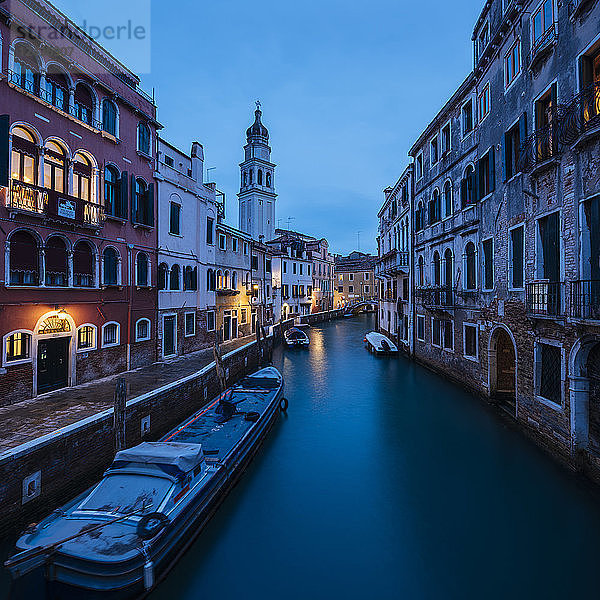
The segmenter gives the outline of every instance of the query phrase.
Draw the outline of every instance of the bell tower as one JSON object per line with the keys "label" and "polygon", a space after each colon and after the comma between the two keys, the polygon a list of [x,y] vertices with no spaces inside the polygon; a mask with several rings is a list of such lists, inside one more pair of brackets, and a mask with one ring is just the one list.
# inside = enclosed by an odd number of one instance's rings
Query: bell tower
{"label": "bell tower", "polygon": [[245,155],[244,160],[240,165],[241,184],[238,196],[239,202],[239,226],[241,230],[249,234],[257,241],[265,242],[274,238],[275,210],[275,204],[277,196],[274,185],[274,173],[276,165],[270,162],[271,150],[269,143],[269,133],[266,127],[261,123],[261,103],[256,101],[255,122],[246,131],[247,142],[244,148]]}

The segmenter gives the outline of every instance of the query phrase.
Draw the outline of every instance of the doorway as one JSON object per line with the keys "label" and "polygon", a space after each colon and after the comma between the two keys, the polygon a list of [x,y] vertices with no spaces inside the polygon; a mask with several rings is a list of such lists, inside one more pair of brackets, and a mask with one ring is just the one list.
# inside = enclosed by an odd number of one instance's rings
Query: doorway
{"label": "doorway", "polygon": [[516,351],[512,340],[507,331],[502,328],[498,328],[492,335],[490,350],[490,394],[497,402],[510,410],[511,414],[516,415]]}
{"label": "doorway", "polygon": [[227,341],[231,339],[231,315],[229,314],[225,314],[223,320],[223,341]]}
{"label": "doorway", "polygon": [[176,316],[174,315],[163,317],[163,356],[166,357],[176,355]]}
{"label": "doorway", "polygon": [[61,337],[63,338],[45,339],[40,339],[38,343],[37,368],[37,389],[38,393],[43,393],[63,388],[68,386],[68,379],[69,351],[70,337]]}

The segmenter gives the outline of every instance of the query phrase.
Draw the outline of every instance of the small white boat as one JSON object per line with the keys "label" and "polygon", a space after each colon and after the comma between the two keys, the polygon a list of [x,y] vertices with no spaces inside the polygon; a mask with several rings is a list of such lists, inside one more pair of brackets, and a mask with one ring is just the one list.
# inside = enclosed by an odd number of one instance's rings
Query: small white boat
{"label": "small white boat", "polygon": [[382,334],[373,331],[366,334],[364,341],[369,351],[378,354],[394,354],[398,352],[397,346],[388,338]]}
{"label": "small white boat", "polygon": [[292,327],[284,333],[284,340],[287,347],[308,347],[310,342],[308,337],[305,332],[300,329],[296,327]]}

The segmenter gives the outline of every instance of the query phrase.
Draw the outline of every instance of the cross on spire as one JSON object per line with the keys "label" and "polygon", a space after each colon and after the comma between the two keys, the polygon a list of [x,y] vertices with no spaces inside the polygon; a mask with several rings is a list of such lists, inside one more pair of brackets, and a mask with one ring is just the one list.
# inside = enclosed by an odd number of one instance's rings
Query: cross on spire
{"label": "cross on spire", "polygon": [[258,100],[257,99],[255,103],[258,111],[259,110],[261,109],[261,102]]}

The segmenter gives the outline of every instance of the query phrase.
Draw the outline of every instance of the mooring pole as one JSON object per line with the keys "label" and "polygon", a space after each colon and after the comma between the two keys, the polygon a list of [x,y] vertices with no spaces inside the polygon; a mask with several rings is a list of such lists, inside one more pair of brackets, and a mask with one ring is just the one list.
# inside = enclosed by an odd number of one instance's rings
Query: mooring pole
{"label": "mooring pole", "polygon": [[226,375],[223,366],[222,362],[222,358],[220,346],[220,331],[215,331],[215,339],[213,349],[213,353],[215,361],[215,367],[217,375],[221,389],[221,392],[224,392],[226,388]]}
{"label": "mooring pole", "polygon": [[114,424],[115,446],[115,451],[117,452],[125,448],[125,426],[126,404],[126,397],[127,393],[126,382],[124,378],[118,378],[114,395]]}

